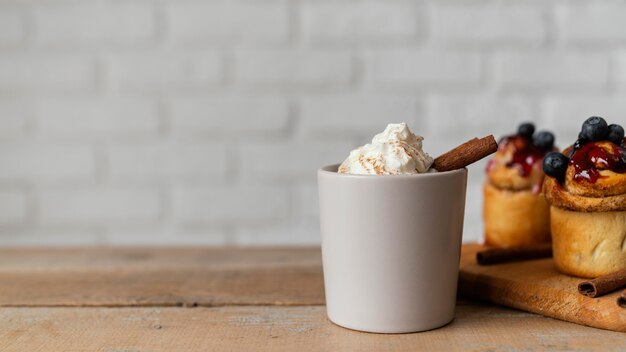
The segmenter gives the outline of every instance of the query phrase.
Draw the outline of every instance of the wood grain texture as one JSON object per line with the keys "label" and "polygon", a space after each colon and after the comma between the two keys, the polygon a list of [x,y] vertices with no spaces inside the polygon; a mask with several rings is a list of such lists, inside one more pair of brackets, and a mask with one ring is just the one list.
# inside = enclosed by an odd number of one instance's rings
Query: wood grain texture
{"label": "wood grain texture", "polygon": [[[443,328],[418,334],[388,335],[361,333],[332,325],[325,316],[320,248],[261,248],[257,249],[219,248],[84,248],[30,249],[0,249],[0,327],[0,351],[226,351],[317,351],[321,350],[400,351],[566,350],[626,350],[626,341],[623,334],[581,326],[519,311],[462,300],[458,302],[455,322]],[[464,247],[463,266],[467,265],[475,247]],[[491,279],[476,272],[478,284]],[[506,273],[508,278],[522,274],[519,270]],[[466,280],[473,277],[461,274]]]}
{"label": "wood grain texture", "polygon": [[462,251],[461,268],[459,280],[459,290],[462,295],[543,315],[584,325],[617,331],[626,332],[626,311],[615,303],[620,292],[616,292],[597,298],[592,298],[584,296],[578,293],[577,288],[578,284],[585,280],[560,274],[554,268],[552,259],[544,259],[487,266],[481,266],[476,263],[475,254],[481,247],[477,245],[465,245]]}
{"label": "wood grain texture", "polygon": [[319,247],[264,247],[260,248],[240,247],[96,247],[53,248],[16,247],[12,248],[0,248],[0,271],[10,272],[44,270],[83,270],[104,269],[109,270],[122,269],[167,268],[171,269],[182,268],[222,268],[245,269],[252,267],[267,267],[286,266],[293,267],[321,265],[321,252]]}
{"label": "wood grain texture", "polygon": [[0,351],[131,351],[135,352],[152,351],[302,351],[457,351],[602,350],[622,350],[626,348],[624,334],[586,327],[498,307],[482,305],[460,305],[457,310],[456,319],[444,328],[413,334],[387,335],[362,333],[335,326],[326,319],[324,307],[232,307],[210,308],[4,308],[0,314]]}
{"label": "wood grain texture", "polygon": [[252,305],[324,305],[323,281],[320,248],[278,249],[202,249],[180,248],[175,249],[155,248],[146,249],[115,248],[85,249],[0,249],[0,306],[197,306]]}

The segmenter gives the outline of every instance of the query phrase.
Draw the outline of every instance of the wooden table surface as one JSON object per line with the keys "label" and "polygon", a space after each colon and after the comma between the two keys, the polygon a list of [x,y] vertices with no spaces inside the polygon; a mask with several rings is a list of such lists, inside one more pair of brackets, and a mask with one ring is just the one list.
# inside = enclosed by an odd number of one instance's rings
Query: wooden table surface
{"label": "wooden table surface", "polygon": [[216,248],[64,248],[60,249],[0,249],[0,339],[0,351],[107,351],[111,352],[168,351],[400,351],[458,351],[626,350],[626,334],[586,327],[515,310],[462,299],[458,303],[455,321],[443,328],[416,334],[385,335],[356,332],[333,325],[325,315],[321,261],[319,248],[222,249]]}

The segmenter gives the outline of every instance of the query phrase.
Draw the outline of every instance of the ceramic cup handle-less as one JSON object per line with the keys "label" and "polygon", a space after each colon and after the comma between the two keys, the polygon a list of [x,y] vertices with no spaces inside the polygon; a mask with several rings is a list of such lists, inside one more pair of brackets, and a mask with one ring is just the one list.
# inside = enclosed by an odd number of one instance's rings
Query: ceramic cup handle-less
{"label": "ceramic cup handle-less", "polygon": [[412,175],[350,175],[337,173],[337,164],[318,170],[318,176],[324,278],[328,318],[335,324],[352,329],[380,333],[403,333],[429,330],[448,324],[454,316],[465,203],[467,169]]}

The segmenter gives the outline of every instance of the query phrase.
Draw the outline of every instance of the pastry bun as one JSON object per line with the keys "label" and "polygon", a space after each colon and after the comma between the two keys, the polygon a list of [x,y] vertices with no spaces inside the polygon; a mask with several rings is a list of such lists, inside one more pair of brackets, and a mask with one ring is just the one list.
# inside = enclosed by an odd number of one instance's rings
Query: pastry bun
{"label": "pastry bun", "polygon": [[555,151],[553,134],[544,131],[533,135],[534,125],[527,123],[521,125],[516,135],[505,136],[499,143],[498,150],[488,164],[486,172],[487,176],[483,189],[484,198],[483,209],[483,214],[485,233],[485,244],[494,247],[508,247],[531,246],[550,242],[549,207],[542,192],[542,186],[544,175],[542,168],[542,161],[544,156],[551,151]]}
{"label": "pastry bun", "polygon": [[555,266],[560,272],[570,275],[588,278],[592,278],[612,273],[626,268],[626,153],[622,127],[615,125],[609,125],[601,117],[590,117],[583,125],[579,138],[573,146],[565,150],[563,154],[551,154],[546,157],[543,167],[547,176],[544,181],[543,189],[550,207],[551,227],[553,245],[553,255]]}
{"label": "pastry bun", "polygon": [[530,190],[523,190],[515,191],[499,189],[487,182],[483,188],[484,199],[483,206],[483,212],[485,231],[485,244],[489,246],[504,247],[527,246],[550,242],[550,230],[549,207],[542,193],[536,194]]}
{"label": "pastry bun", "polygon": [[555,266],[560,272],[578,277],[593,278],[611,273],[626,268],[626,211],[592,212],[585,212],[573,211],[552,206],[551,211],[551,224],[553,243],[553,254]]}

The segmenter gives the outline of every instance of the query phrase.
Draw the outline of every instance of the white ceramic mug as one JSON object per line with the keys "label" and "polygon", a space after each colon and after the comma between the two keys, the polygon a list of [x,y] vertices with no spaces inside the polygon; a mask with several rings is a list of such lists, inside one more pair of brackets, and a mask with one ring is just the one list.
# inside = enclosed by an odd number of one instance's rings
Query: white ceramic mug
{"label": "white ceramic mug", "polygon": [[437,328],[450,322],[454,316],[465,203],[467,176],[467,169],[411,175],[353,175],[337,173],[337,164],[319,169],[318,176],[323,265],[328,318],[337,325],[361,331],[384,333],[401,333],[422,331]]}

